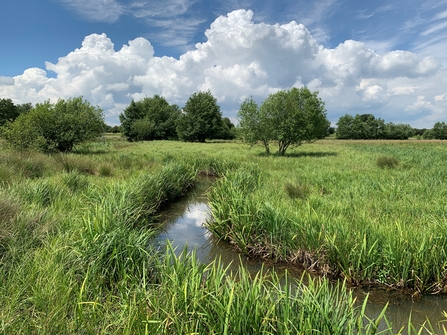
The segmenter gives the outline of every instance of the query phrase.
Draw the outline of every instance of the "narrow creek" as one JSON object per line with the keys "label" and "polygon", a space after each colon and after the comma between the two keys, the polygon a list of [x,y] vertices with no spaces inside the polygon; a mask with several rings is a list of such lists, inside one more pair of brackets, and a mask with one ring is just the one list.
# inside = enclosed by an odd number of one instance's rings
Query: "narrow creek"
{"label": "narrow creek", "polygon": [[[303,271],[288,266],[265,263],[244,258],[233,250],[225,243],[218,241],[202,226],[209,214],[205,192],[212,185],[210,181],[202,180],[187,196],[169,205],[162,214],[162,221],[166,222],[160,227],[160,233],[157,237],[158,244],[163,247],[168,239],[176,249],[178,255],[186,247],[191,251],[195,248],[197,257],[201,262],[208,263],[219,257],[223,265],[235,272],[241,263],[249,272],[255,274],[263,268],[268,271],[284,272],[286,268],[292,276],[299,279]],[[375,288],[357,288],[352,291],[361,303],[369,292],[366,314],[371,318],[377,317],[385,305],[389,303],[386,314],[387,320],[393,323],[393,332],[397,333],[403,326],[407,327],[410,314],[413,325],[418,328],[429,320],[436,335],[443,333],[443,325],[447,330],[447,323],[441,322],[446,319],[441,312],[447,311],[447,296],[427,295],[416,300],[395,290],[387,290]],[[383,323],[381,328],[387,326]]]}

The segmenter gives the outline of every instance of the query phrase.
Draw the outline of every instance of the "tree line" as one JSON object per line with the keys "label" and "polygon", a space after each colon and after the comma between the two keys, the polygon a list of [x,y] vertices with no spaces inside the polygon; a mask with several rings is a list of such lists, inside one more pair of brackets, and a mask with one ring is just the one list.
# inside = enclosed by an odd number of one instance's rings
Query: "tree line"
{"label": "tree line", "polygon": [[400,140],[407,139],[414,136],[421,136],[425,139],[447,139],[447,125],[443,122],[436,122],[432,129],[419,129],[411,127],[409,124],[395,124],[391,122],[387,123],[381,118],[377,118],[371,114],[357,114],[353,116],[347,114],[339,118],[335,132],[335,137],[338,139],[351,139],[355,140],[378,139],[383,139]]}
{"label": "tree line", "polygon": [[239,122],[237,128],[227,117],[223,117],[216,99],[209,91],[192,93],[183,108],[168,103],[164,97],[157,95],[146,97],[139,101],[132,100],[119,116],[121,125],[112,127],[105,124],[102,109],[92,105],[81,97],[66,100],[60,99],[55,105],[47,101],[34,106],[30,103],[15,105],[11,99],[0,99],[0,136],[17,149],[35,149],[45,152],[69,152],[77,144],[100,137],[105,132],[120,132],[128,141],[161,140],[203,141],[215,139],[240,139],[250,145],[260,144],[269,155],[272,143],[278,145],[278,154],[283,156],[289,147],[317,140],[334,133],[337,139],[405,139],[417,135],[427,139],[447,139],[447,126],[445,122],[436,122],[432,129],[416,129],[407,124],[399,124],[387,123],[371,114],[344,115],[338,120],[336,130],[330,124],[326,117],[325,105],[316,92],[312,92],[305,87],[279,91],[271,94],[259,105],[251,98],[245,99],[240,106],[237,117]]}
{"label": "tree line", "polygon": [[191,142],[205,142],[205,140],[220,139],[228,140],[236,138],[236,130],[234,125],[228,117],[223,117],[216,99],[210,91],[200,91],[191,95],[182,109],[178,106],[169,104],[164,97],[155,94],[152,98],[146,97],[139,101],[132,101],[119,116],[122,133],[127,140],[132,141],[155,140],[179,140]]}

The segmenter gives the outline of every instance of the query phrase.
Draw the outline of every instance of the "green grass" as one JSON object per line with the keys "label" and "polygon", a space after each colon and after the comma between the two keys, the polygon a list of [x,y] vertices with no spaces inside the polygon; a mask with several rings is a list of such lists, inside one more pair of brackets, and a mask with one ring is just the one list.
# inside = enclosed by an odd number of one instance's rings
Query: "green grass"
{"label": "green grass", "polygon": [[[447,176],[444,167],[447,150],[440,141],[386,142],[321,141],[292,150],[284,157],[264,156],[261,148],[250,148],[236,142],[197,143],[161,142],[128,143],[116,136],[103,143],[94,143],[77,148],[73,154],[47,156],[31,152],[17,153],[3,147],[0,153],[0,332],[6,334],[46,334],[51,333],[118,334],[297,334],[378,334],[377,320],[369,320],[362,305],[356,304],[346,285],[370,282],[408,288],[423,292],[445,291],[447,234],[444,200],[447,192],[444,187]],[[200,174],[218,177],[208,194],[214,220],[208,222],[209,229],[219,238],[226,240],[246,255],[288,262],[343,279],[337,286],[324,279],[293,280],[264,272],[252,277],[242,269],[232,275],[216,261],[209,264],[199,264],[193,254],[176,256],[169,247],[161,253],[150,247],[157,216],[161,208],[190,191]],[[400,163],[392,169],[377,166],[378,157],[395,157]],[[416,335],[420,330],[409,324],[409,332]],[[381,333],[392,333],[389,327]]]}
{"label": "green grass", "polygon": [[[437,142],[365,142],[321,141],[290,153],[289,157],[260,157],[251,159],[267,177],[260,181],[243,167],[237,172],[228,174],[216,183],[209,195],[214,219],[208,225],[218,236],[234,244],[243,252],[249,255],[260,255],[310,266],[315,270],[344,278],[355,284],[363,282],[382,283],[397,287],[404,287],[419,291],[438,292],[447,290],[447,229],[444,200],[447,192],[444,186],[447,176],[443,163],[447,157],[447,150]],[[385,170],[376,165],[379,157],[393,157],[401,163]],[[258,180],[256,188],[243,188],[238,185],[252,185],[253,180]],[[298,179],[299,183],[293,184],[289,181]]]}

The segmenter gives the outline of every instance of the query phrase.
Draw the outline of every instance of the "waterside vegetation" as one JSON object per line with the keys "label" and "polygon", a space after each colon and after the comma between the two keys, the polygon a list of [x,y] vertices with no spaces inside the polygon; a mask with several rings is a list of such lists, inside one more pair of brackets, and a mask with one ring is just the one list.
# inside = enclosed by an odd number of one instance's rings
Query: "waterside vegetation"
{"label": "waterside vegetation", "polygon": [[[0,153],[0,332],[7,334],[27,333],[146,334],[297,334],[391,334],[391,326],[379,330],[378,326],[383,316],[371,320],[365,313],[365,304],[358,304],[346,286],[354,284],[375,283],[410,289],[414,292],[442,292],[446,288],[447,238],[443,185],[447,177],[443,167],[447,152],[443,143],[434,141],[389,142],[320,141],[291,150],[286,156],[265,155],[261,148],[249,148],[238,142],[186,143],[169,141],[129,142],[115,135],[101,142],[74,147],[73,153],[47,155],[29,151],[16,152],[3,147]],[[247,255],[289,262],[332,277],[344,279],[337,285],[330,285],[326,279],[306,279],[308,285],[261,272],[253,278],[242,269],[232,275],[217,261],[202,265],[190,254],[175,255],[170,247],[160,253],[150,245],[159,210],[168,203],[185,194],[203,174],[219,177],[208,195],[213,217],[206,225],[214,234]],[[409,325],[407,333],[434,332],[430,326],[416,327]]]}

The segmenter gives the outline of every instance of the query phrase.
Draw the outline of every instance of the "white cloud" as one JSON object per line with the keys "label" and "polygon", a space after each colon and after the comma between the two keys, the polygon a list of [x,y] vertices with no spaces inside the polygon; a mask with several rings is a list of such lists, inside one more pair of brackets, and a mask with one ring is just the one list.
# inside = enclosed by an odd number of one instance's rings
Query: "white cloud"
{"label": "white cloud", "polygon": [[0,76],[0,85],[4,85],[5,86],[10,85],[14,85],[14,79],[10,77]]}
{"label": "white cloud", "polygon": [[224,114],[234,120],[240,103],[244,98],[252,96],[259,102],[277,90],[306,85],[319,92],[326,105],[330,121],[336,122],[341,114],[371,113],[390,121],[405,121],[419,127],[431,127],[434,118],[447,120],[446,98],[447,94],[447,79],[446,72],[433,57],[420,55],[407,51],[391,51],[382,55],[367,47],[365,43],[348,40],[331,49],[320,46],[305,26],[294,21],[286,24],[253,23],[253,11],[238,10],[217,18],[205,32],[207,40],[176,59],[171,57],[155,57],[151,43],[145,38],[136,38],[116,51],[113,42],[104,34],[93,34],[85,37],[81,47],[58,59],[56,63],[46,63],[46,70],[56,74],[55,78],[49,78],[45,70],[34,68],[25,70],[23,74],[12,78],[0,77],[0,96],[13,99],[16,103],[39,102],[82,95],[93,104],[101,106],[105,111],[108,124],[118,124],[118,115],[128,104],[131,98],[139,99],[156,94],[164,95],[169,102],[183,106],[190,95],[196,91],[210,89],[217,98]]}
{"label": "white cloud", "polygon": [[408,86],[404,86],[402,87],[396,87],[392,89],[393,94],[396,95],[408,95],[412,94],[421,87],[413,86],[414,87]]}
{"label": "white cloud", "polygon": [[125,8],[115,0],[61,0],[60,2],[70,9],[74,10],[78,14],[90,21],[101,22],[110,22],[108,23],[116,22],[119,18],[125,11]]}

